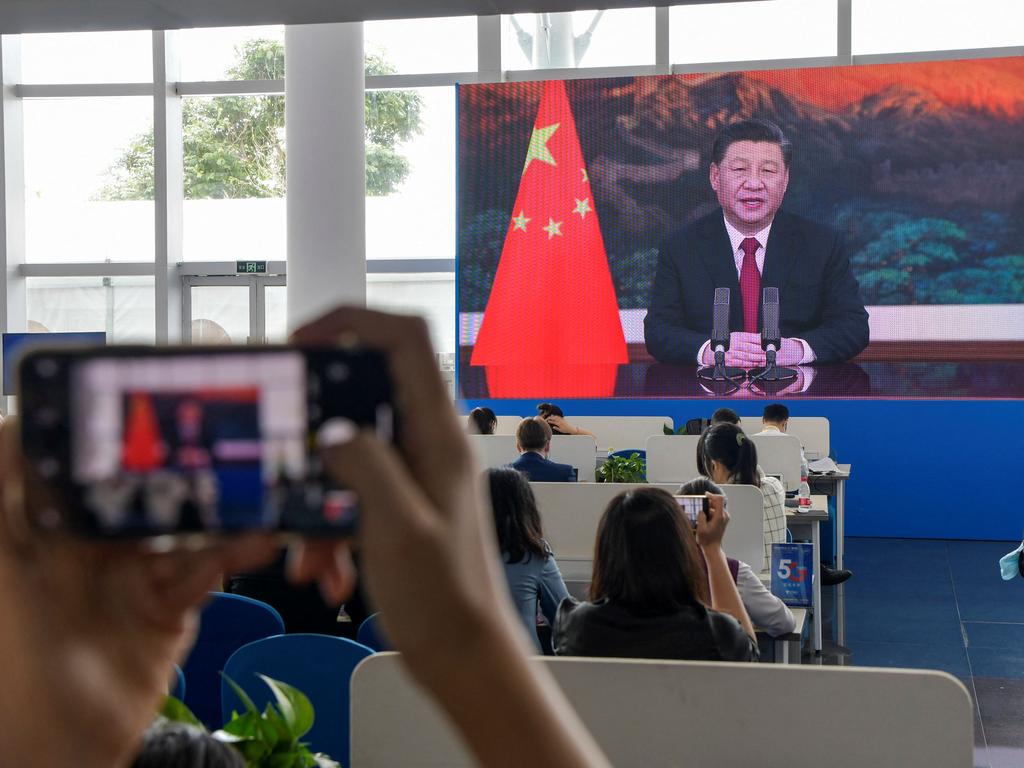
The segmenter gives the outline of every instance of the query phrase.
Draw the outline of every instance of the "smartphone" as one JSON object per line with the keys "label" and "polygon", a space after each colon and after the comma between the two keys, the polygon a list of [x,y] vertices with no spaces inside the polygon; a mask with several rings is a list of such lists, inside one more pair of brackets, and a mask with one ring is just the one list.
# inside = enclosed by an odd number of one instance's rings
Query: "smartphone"
{"label": "smartphone", "polygon": [[693,528],[697,528],[698,516],[703,511],[706,517],[709,509],[709,504],[707,496],[703,495],[678,495],[674,497]]}
{"label": "smartphone", "polygon": [[39,496],[30,506],[39,526],[96,538],[141,538],[170,535],[267,531],[316,536],[349,534],[357,526],[358,498],[325,476],[316,443],[317,430],[329,419],[346,419],[357,428],[374,430],[384,440],[396,439],[392,384],[385,359],[378,351],[328,347],[108,347],[36,350],[23,357],[18,374],[21,440],[32,482]]}

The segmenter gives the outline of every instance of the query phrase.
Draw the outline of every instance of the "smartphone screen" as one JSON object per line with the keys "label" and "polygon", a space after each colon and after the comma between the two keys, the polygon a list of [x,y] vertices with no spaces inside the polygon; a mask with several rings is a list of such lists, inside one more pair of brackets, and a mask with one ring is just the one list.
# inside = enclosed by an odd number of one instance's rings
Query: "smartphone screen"
{"label": "smartphone screen", "polygon": [[691,527],[696,528],[699,514],[707,509],[707,497],[702,495],[678,495],[674,497],[690,523]]}
{"label": "smartphone screen", "polygon": [[279,531],[339,535],[351,532],[357,520],[356,495],[326,478],[316,445],[316,432],[327,419],[344,418],[360,428],[373,428],[382,439],[393,440],[394,422],[390,381],[384,359],[378,353],[330,348],[105,348],[92,350],[35,352],[23,361],[20,374],[23,445],[26,455],[53,501],[39,522],[50,527],[65,526],[77,533],[105,537],[138,537],[191,532]]}

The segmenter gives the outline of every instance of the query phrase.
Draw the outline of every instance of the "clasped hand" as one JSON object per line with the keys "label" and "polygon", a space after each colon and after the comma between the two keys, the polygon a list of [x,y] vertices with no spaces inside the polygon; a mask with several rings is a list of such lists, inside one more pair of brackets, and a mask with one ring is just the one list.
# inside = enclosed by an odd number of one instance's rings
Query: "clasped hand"
{"label": "clasped hand", "polygon": [[[725,365],[747,369],[766,366],[766,353],[761,347],[761,337],[760,333],[734,332],[730,334],[730,346],[726,353]],[[783,338],[776,359],[776,363],[781,366],[799,365],[803,357],[803,348],[798,340],[790,338]],[[714,349],[709,345],[704,354],[702,362],[705,365],[714,365]]]}

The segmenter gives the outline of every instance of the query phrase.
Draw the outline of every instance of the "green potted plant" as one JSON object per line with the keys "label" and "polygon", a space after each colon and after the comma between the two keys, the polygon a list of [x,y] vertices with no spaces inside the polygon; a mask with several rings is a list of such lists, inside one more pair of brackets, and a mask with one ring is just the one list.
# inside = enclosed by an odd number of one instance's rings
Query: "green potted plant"
{"label": "green potted plant", "polygon": [[611,455],[596,470],[596,482],[623,483],[641,483],[646,482],[646,461],[638,452],[633,452],[628,457]]}
{"label": "green potted plant", "polygon": [[[241,754],[248,768],[340,768],[340,764],[320,752],[315,754],[300,739],[311,729],[314,721],[314,712],[311,702],[301,691],[284,683],[260,674],[261,679],[270,687],[277,705],[269,703],[261,713],[245,692],[231,678],[224,677],[246,707],[244,713],[233,712],[231,720],[211,735],[216,739],[231,746]],[[202,729],[203,725],[182,701],[168,696],[160,714],[167,719],[185,723]]]}

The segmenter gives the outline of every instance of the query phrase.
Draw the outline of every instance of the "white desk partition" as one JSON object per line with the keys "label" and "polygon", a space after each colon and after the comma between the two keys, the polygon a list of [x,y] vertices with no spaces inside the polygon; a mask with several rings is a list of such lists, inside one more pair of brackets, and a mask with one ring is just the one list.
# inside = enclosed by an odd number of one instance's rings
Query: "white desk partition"
{"label": "white desk partition", "polygon": [[723,489],[727,500],[730,521],[724,537],[722,546],[728,556],[746,562],[755,573],[760,573],[768,564],[764,562],[764,498],[760,488],[748,485],[723,485]]}
{"label": "white desk partition", "polygon": [[799,490],[801,465],[800,457],[801,445],[799,439],[789,434],[755,436],[751,438],[757,448],[758,463],[767,475],[782,475],[787,492]]}
{"label": "white desk partition", "polygon": [[578,469],[578,482],[594,482],[597,459],[597,444],[594,438],[586,435],[575,436],[557,435],[552,436],[549,459],[557,463],[569,464]]}
{"label": "white desk partition", "polygon": [[[651,487],[645,484],[611,483],[531,483],[538,505],[544,536],[552,548],[564,577],[571,580],[589,581],[591,575],[592,559],[597,528],[601,517],[610,500],[623,491],[638,487]],[[671,494],[679,487],[675,483],[660,486]]]}
{"label": "white desk partition", "polygon": [[[537,657],[530,661],[551,673],[613,765],[619,768],[719,768],[723,766],[828,766],[832,768],[863,768],[867,766],[926,766],[930,768],[961,768],[972,765],[973,735],[972,703],[966,690],[952,675],[934,671],[842,667],[605,659]],[[442,711],[407,674],[397,653],[381,653],[368,657],[356,668],[351,681],[351,768],[433,768],[437,766],[459,768],[477,765]]]}
{"label": "white desk partition", "polygon": [[659,435],[649,437],[646,444],[646,469],[647,480],[652,483],[667,482],[683,483],[697,477],[696,448],[700,436],[682,435]]}
{"label": "white desk partition", "polygon": [[470,445],[478,465],[482,469],[504,466],[513,462],[518,458],[519,454],[516,448],[515,436],[510,435],[467,435]]}
{"label": "white desk partition", "polygon": [[663,426],[673,427],[673,418],[666,416],[589,416],[570,414],[565,418],[573,425],[591,431],[596,437],[598,447],[612,451],[635,449],[643,449],[648,438],[653,435],[663,435]]}
{"label": "white desk partition", "polygon": [[[786,433],[797,437],[803,446],[810,459],[828,457],[830,449],[830,425],[827,417],[804,417],[790,416]],[[741,417],[741,428],[749,435],[753,435],[762,430],[762,422],[760,417]]]}
{"label": "white desk partition", "polygon": [[511,415],[498,415],[495,434],[504,435],[515,435],[517,429],[523,417]]}

